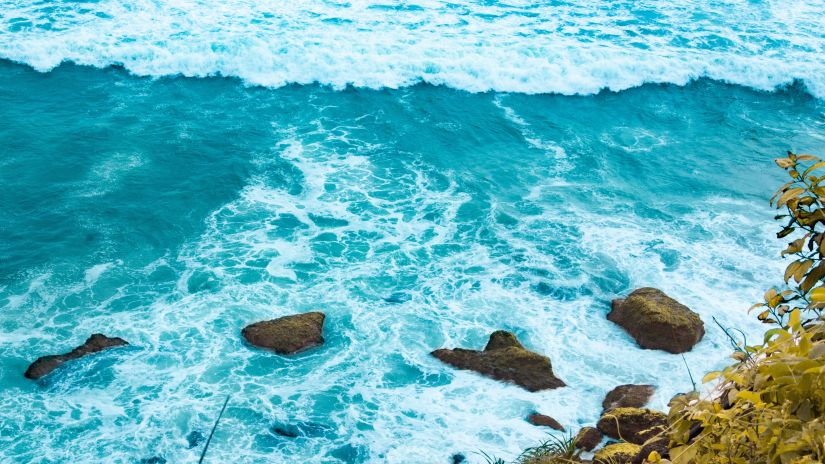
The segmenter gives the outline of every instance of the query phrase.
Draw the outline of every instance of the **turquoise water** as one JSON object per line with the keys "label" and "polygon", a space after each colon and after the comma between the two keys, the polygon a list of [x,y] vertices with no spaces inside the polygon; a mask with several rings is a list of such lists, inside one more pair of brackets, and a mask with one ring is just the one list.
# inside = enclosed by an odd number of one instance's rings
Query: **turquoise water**
{"label": "turquoise water", "polygon": [[[611,300],[641,286],[657,286],[702,314],[708,333],[685,358],[695,376],[725,364],[730,347],[712,317],[757,339],[763,328],[745,310],[780,279],[783,266],[768,199],[783,177],[771,160],[789,150],[825,154],[825,5],[820,1],[636,2],[393,2],[152,0],[44,1],[0,0],[0,463],[193,463],[226,395],[232,395],[205,462],[226,463],[448,463],[457,452],[481,464],[480,450],[509,459],[547,435],[524,420],[534,410],[553,416],[572,431],[596,421],[604,394],[619,383],[656,383],[653,407],[664,408],[671,395],[691,388],[681,356],[638,349],[632,339],[605,318]],[[567,388],[533,393],[443,365],[427,354],[437,347],[482,347],[490,331],[513,330],[529,348],[547,354]],[[251,322],[309,310],[326,312],[326,345],[286,359],[243,344],[239,329]],[[74,362],[37,383],[22,377],[27,365],[39,356],[67,351],[97,331],[126,339],[132,346]]]}
{"label": "turquoise water", "polygon": [[[594,422],[603,393],[618,383],[649,382],[660,385],[655,407],[690,385],[680,357],[637,349],[631,339],[604,318],[611,299],[641,285],[657,285],[686,302],[710,322],[711,316],[755,334],[759,329],[744,311],[782,272],[767,198],[782,177],[769,160],[786,149],[825,152],[825,105],[796,87],[770,94],[702,79],[686,86],[656,85],[586,97],[469,92],[423,85],[397,90],[333,89],[317,86],[251,88],[234,79],[137,78],[122,70],[65,65],[45,74],[3,61],[0,65],[0,199],[0,280],[0,384],[2,391],[0,454],[8,462],[132,462],[161,455],[169,462],[195,462],[200,447],[189,449],[186,436],[194,431],[206,434],[225,394],[233,395],[208,457],[217,462],[442,462],[459,451],[478,463],[477,449],[509,457],[545,436],[523,419],[533,408],[554,416],[571,429]],[[488,333],[499,327],[515,331],[529,347],[548,354],[568,387],[536,394],[448,368],[427,355],[438,346],[482,346]],[[327,312],[327,345],[292,359],[244,347],[238,332],[248,322],[308,310]],[[97,331],[126,338],[133,346],[79,362],[38,383],[25,380],[21,372],[39,355],[66,350]],[[722,334],[711,325],[706,338],[686,357],[695,374],[722,364],[729,349]],[[286,426],[300,428],[300,438],[286,438],[271,431]]]}

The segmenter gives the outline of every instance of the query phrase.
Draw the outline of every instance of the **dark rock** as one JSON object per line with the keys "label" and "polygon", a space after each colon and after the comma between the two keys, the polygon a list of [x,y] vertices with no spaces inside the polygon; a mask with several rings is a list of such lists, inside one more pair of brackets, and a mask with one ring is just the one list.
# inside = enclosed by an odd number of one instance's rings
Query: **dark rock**
{"label": "dark rock", "polygon": [[630,464],[640,451],[640,446],[630,443],[616,443],[606,446],[594,453],[593,464]]}
{"label": "dark rock", "polygon": [[141,464],[166,464],[166,459],[162,457],[154,456],[155,457],[141,459],[139,462]]}
{"label": "dark rock", "polygon": [[300,436],[298,430],[295,428],[286,427],[282,426],[276,426],[271,427],[271,431],[276,434],[282,436],[289,438],[296,438]]}
{"label": "dark rock", "polygon": [[461,464],[465,462],[466,462],[466,458],[463,454],[459,453],[455,453],[451,458],[452,462],[452,464]]}
{"label": "dark rock", "polygon": [[608,411],[612,409],[623,407],[641,408],[646,406],[652,396],[655,392],[655,387],[651,385],[632,385],[628,384],[619,386],[610,391],[606,396],[603,402],[603,411]]}
{"label": "dark rock", "polygon": [[279,354],[293,354],[324,343],[323,330],[325,315],[319,311],[287,316],[271,320],[257,322],[247,326],[242,330],[242,334],[248,343],[255,346],[272,350]]}
{"label": "dark rock", "polygon": [[667,428],[667,416],[660,412],[648,409],[632,408],[617,408],[605,413],[598,422],[597,427],[604,435],[639,445],[643,444],[649,439],[662,433]]}
{"label": "dark rock", "polygon": [[454,349],[439,349],[430,353],[436,358],[459,369],[473,370],[485,376],[498,380],[514,383],[530,391],[537,391],[565,386],[564,382],[554,376],[549,358],[525,349],[513,334],[505,331],[497,331],[492,334],[487,345],[483,351],[470,350],[458,348]]}
{"label": "dark rock", "polygon": [[642,445],[640,450],[636,457],[632,460],[632,464],[643,464],[652,452],[656,450],[662,458],[669,458],[669,438],[666,433],[655,437],[648,440]]}
{"label": "dark rock", "polygon": [[527,420],[532,424],[538,426],[544,426],[549,427],[556,430],[564,432],[565,430],[563,426],[557,421],[553,418],[549,416],[537,413],[533,413],[528,416]]}
{"label": "dark rock", "polygon": [[188,445],[189,450],[198,446],[203,442],[205,438],[201,432],[197,431],[191,431],[186,437]]}
{"label": "dark rock", "polygon": [[30,365],[24,374],[26,378],[33,379],[38,379],[50,373],[64,363],[73,360],[110,348],[118,346],[129,345],[126,341],[117,337],[111,338],[101,334],[94,334],[85,341],[85,342],[68,353],[57,355],[48,355],[39,358]]}
{"label": "dark rock", "polygon": [[333,426],[312,422],[297,421],[293,423],[282,423],[274,424],[270,429],[274,434],[289,438],[310,437],[315,438],[328,436],[334,432]]}
{"label": "dark rock", "polygon": [[591,451],[596,448],[603,438],[602,434],[596,427],[584,427],[576,434],[575,440],[576,448],[582,449],[586,451]]}
{"label": "dark rock", "polygon": [[657,349],[676,354],[690,351],[694,345],[700,341],[704,334],[704,326],[699,315],[657,289],[651,288],[641,288],[633,291],[626,299],[613,300],[611,312],[607,315],[608,319],[622,327],[636,340],[640,347],[647,349]]}

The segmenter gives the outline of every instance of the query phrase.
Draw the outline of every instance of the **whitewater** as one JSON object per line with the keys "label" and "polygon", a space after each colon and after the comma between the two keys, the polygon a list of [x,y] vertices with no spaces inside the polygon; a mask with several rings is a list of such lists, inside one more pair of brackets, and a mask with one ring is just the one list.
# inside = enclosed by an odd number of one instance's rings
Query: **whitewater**
{"label": "whitewater", "polygon": [[66,61],[100,67],[120,65],[140,76],[236,76],[251,84],[277,87],[289,84],[321,83],[340,88],[349,85],[373,88],[395,88],[423,82],[466,90],[539,93],[590,94],[602,89],[621,90],[647,83],[685,83],[692,79],[706,77],[767,90],[799,80],[816,96],[825,97],[825,33],[823,29],[824,1],[810,0],[804,2],[740,0],[712,2],[646,0],[601,2],[581,1],[379,1],[173,0],[112,0],[59,2],[3,0],[0,4],[0,57],[24,63],[44,72]]}
{"label": "whitewater", "polygon": [[[746,309],[780,281],[784,267],[770,195],[785,180],[771,160],[790,150],[825,155],[825,3],[821,1],[447,2],[180,0],[98,1],[0,0],[0,463],[195,463],[225,397],[231,398],[204,462],[451,464],[461,455],[471,464],[485,463],[482,452],[508,459],[548,438],[547,431],[524,420],[533,410],[550,415],[572,432],[597,421],[605,393],[620,383],[651,383],[658,388],[650,406],[664,411],[671,396],[692,389],[691,378],[728,364],[731,344],[717,322],[756,342],[765,328]],[[700,314],[708,334],[684,357],[643,349],[606,317],[612,300],[644,285],[660,288]],[[567,387],[535,393],[450,367],[428,354],[439,347],[482,348],[491,331],[510,330],[530,349],[548,356]],[[252,322],[308,311],[326,312],[325,345],[290,358],[245,345],[239,330]],[[29,364],[42,355],[66,352],[97,332],[126,339],[131,345],[79,360],[36,382],[22,377]]]}

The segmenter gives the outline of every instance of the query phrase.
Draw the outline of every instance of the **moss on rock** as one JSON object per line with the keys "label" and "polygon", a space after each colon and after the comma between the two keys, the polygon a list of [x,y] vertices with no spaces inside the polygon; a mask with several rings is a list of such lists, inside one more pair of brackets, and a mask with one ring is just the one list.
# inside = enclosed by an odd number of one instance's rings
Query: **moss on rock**
{"label": "moss on rock", "polygon": [[641,449],[639,445],[628,443],[616,443],[607,446],[599,450],[594,454],[593,463],[596,464],[629,464],[637,456]]}
{"label": "moss on rock", "polygon": [[649,409],[633,408],[616,408],[602,415],[597,425],[598,429],[607,436],[640,445],[644,443],[649,439],[663,433],[667,425],[667,416],[663,413]]}
{"label": "moss on rock", "polygon": [[497,331],[492,334],[484,350],[480,351],[457,348],[453,349],[439,349],[430,353],[436,358],[459,369],[473,370],[485,376],[498,380],[514,383],[530,391],[537,391],[565,386],[565,383],[554,375],[549,357],[525,349],[513,334],[503,331]]}
{"label": "moss on rock", "polygon": [[272,350],[279,354],[293,354],[324,343],[323,330],[325,315],[319,311],[287,316],[272,320],[256,322],[244,328],[242,334],[246,341],[255,346]]}
{"label": "moss on rock", "polygon": [[626,299],[613,300],[612,309],[607,318],[620,326],[632,336],[642,348],[663,350],[675,354],[690,351],[694,345],[700,341],[704,334],[704,324],[697,314],[656,288],[641,288],[633,291]]}

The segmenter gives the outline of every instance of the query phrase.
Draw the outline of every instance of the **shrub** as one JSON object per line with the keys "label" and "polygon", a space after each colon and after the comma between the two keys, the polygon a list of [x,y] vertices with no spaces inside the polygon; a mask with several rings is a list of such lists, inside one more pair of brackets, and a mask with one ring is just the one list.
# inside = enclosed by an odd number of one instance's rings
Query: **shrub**
{"label": "shrub", "polygon": [[[789,221],[778,234],[778,238],[797,236],[781,254],[796,257],[787,267],[784,278],[786,286],[782,290],[772,289],[765,293],[764,302],[753,306],[760,309],[759,320],[776,326],[766,331],[763,344],[756,346],[739,346],[734,357],[738,362],[721,371],[708,374],[704,381],[718,380],[719,384],[710,398],[700,399],[696,392],[671,400],[669,417],[671,445],[670,458],[674,464],[702,463],[739,464],[761,463],[796,464],[825,462],[825,328],[822,323],[822,312],[825,307],[825,206],[825,177],[816,175],[825,163],[815,156],[789,153],[787,157],[776,160],[777,165],[786,170],[791,178],[771,199],[772,204],[788,211],[775,218]],[[659,455],[650,455],[649,462],[659,462]]]}

